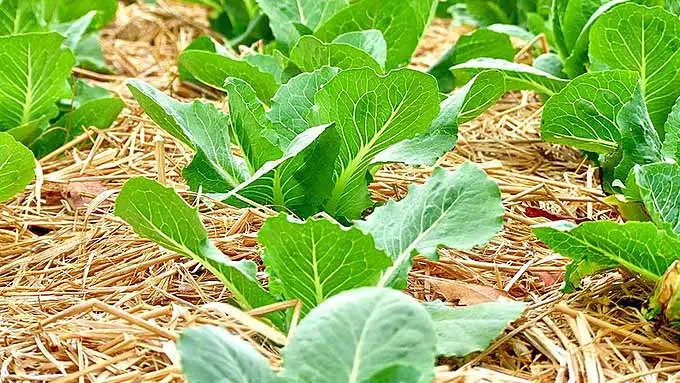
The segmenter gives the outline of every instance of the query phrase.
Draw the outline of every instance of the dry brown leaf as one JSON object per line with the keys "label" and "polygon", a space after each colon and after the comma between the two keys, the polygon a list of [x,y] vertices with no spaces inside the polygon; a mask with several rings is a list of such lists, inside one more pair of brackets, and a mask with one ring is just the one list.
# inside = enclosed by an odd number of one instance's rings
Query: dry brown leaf
{"label": "dry brown leaf", "polygon": [[433,279],[428,281],[437,288],[437,292],[445,298],[449,302],[457,302],[458,305],[464,305],[464,306],[497,301],[499,297],[503,297],[511,299],[507,293],[499,289],[482,285],[472,284],[453,280]]}
{"label": "dry brown leaf", "polygon": [[95,181],[89,182],[78,182],[65,184],[61,188],[61,195],[69,204],[72,208],[77,209],[86,206],[94,197],[107,189],[101,182]]}

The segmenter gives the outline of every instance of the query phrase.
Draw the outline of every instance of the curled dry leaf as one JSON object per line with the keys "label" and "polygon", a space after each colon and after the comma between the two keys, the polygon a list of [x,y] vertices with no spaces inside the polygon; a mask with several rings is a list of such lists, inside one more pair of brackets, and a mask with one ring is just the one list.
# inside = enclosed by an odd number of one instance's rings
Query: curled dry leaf
{"label": "curled dry leaf", "polygon": [[457,302],[458,305],[467,306],[482,303],[493,302],[497,301],[501,297],[512,299],[507,293],[499,289],[491,287],[452,280],[436,279],[430,279],[429,282],[436,287],[438,293],[444,297],[449,302]]}

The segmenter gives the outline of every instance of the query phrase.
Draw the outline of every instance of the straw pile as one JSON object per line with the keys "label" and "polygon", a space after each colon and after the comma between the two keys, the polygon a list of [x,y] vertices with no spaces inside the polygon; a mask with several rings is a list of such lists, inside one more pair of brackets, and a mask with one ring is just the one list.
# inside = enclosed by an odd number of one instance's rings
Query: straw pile
{"label": "straw pile", "polygon": [[[197,6],[161,1],[156,8],[142,4],[121,5],[116,22],[103,32],[107,58],[117,75],[102,75],[78,69],[76,73],[124,97],[128,106],[111,129],[103,131],[90,130],[40,162],[40,176],[20,197],[0,207],[0,382],[182,382],[174,341],[184,327],[206,323],[221,324],[251,342],[275,367],[280,365],[278,348],[286,336],[257,322],[254,315],[225,304],[229,294],[218,281],[197,264],[135,236],[126,224],[112,215],[114,200],[124,181],[136,175],[162,179],[179,190],[186,190],[180,174],[192,153],[155,126],[131,98],[123,83],[129,76],[142,79],[180,98],[201,98],[220,102],[220,94],[176,81],[176,57],[198,35],[208,33],[206,11]],[[645,321],[640,311],[652,287],[630,276],[612,273],[586,281],[589,289],[566,296],[558,292],[566,260],[543,247],[530,232],[529,226],[549,216],[580,220],[616,217],[614,210],[603,202],[595,169],[572,150],[539,142],[540,102],[535,94],[523,92],[507,95],[492,111],[462,127],[458,147],[439,161],[438,166],[453,169],[465,161],[477,162],[498,182],[503,193],[506,216],[504,231],[486,246],[472,251],[442,251],[440,263],[417,258],[407,292],[422,300],[442,299],[464,305],[491,300],[503,294],[530,303],[530,310],[485,352],[462,360],[441,360],[437,375],[438,382],[553,382],[648,382],[680,380],[678,332],[666,326]],[[219,205],[201,206],[202,219],[219,248],[234,259],[259,259],[255,236],[266,212]],[[424,182],[433,169],[387,166],[376,175],[372,190],[376,201],[405,196],[407,184]],[[412,64],[418,69],[430,65],[458,36],[442,20],[431,27]],[[198,198],[184,191],[188,202]]]}

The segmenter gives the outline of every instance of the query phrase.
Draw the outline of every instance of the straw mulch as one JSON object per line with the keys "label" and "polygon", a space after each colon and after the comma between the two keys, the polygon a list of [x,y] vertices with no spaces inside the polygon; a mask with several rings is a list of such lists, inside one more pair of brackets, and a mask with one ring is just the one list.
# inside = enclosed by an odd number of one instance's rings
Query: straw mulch
{"label": "straw mulch", "polygon": [[[135,176],[158,177],[179,190],[187,190],[179,173],[192,153],[156,127],[131,98],[123,83],[129,76],[142,79],[181,98],[220,99],[217,93],[176,81],[176,56],[193,38],[208,31],[205,11],[197,6],[161,1],[157,9],[143,4],[122,5],[115,23],[103,32],[105,55],[118,74],[109,76],[78,70],[76,74],[114,91],[126,100],[128,107],[109,131],[91,130],[40,162],[40,176],[20,197],[0,207],[0,382],[182,382],[174,341],[184,327],[205,323],[219,324],[248,340],[276,366],[280,365],[278,348],[286,336],[261,324],[252,315],[225,304],[229,294],[216,279],[191,260],[178,256],[134,235],[127,225],[112,215],[115,198],[125,180]],[[422,300],[442,299],[459,304],[472,304],[504,295],[531,303],[529,311],[486,351],[463,360],[441,360],[437,375],[439,382],[497,381],[502,382],[640,382],[677,381],[680,376],[678,333],[664,325],[645,321],[640,311],[652,287],[632,277],[614,272],[585,281],[589,289],[565,296],[558,292],[566,260],[540,245],[528,227],[549,213],[559,217],[585,219],[617,217],[603,201],[595,169],[570,149],[541,143],[538,136],[541,105],[535,94],[523,92],[508,95],[491,111],[462,127],[458,147],[437,164],[451,170],[466,160],[479,164],[500,184],[507,213],[504,230],[486,246],[472,251],[442,251],[440,263],[418,258],[407,292]],[[218,247],[234,259],[257,259],[256,232],[267,212],[201,204],[202,218]],[[390,166],[377,173],[372,189],[376,200],[404,197],[408,184],[423,182],[432,170]],[[414,58],[413,67],[426,68],[457,38],[445,22],[435,22]],[[189,202],[196,202],[196,196],[183,192]]]}

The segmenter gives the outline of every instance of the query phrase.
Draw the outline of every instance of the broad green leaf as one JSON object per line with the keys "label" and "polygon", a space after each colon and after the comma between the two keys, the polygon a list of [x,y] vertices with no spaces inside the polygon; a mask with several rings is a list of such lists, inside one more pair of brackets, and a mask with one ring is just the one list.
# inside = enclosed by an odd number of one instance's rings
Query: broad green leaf
{"label": "broad green leaf", "polygon": [[470,60],[482,57],[500,59],[512,62],[515,52],[508,35],[487,29],[478,29],[470,34],[461,36],[458,40],[427,72],[434,76],[438,81],[440,91],[446,93],[450,92],[456,88],[456,79],[450,69],[452,66],[464,63]]}
{"label": "broad green leaf", "polygon": [[432,322],[426,310],[414,299],[394,290],[378,288],[360,288],[334,296],[312,311],[300,324],[288,345],[283,350],[284,371],[281,376],[292,381],[324,383],[349,382],[357,383],[370,382],[431,382],[434,374],[435,350],[436,337]]}
{"label": "broad green leaf", "polygon": [[381,31],[373,29],[351,32],[340,35],[333,40],[334,43],[342,43],[354,46],[369,54],[378,63],[381,68],[385,67],[387,55],[387,44]]}
{"label": "broad green leaf", "polygon": [[115,121],[118,116],[125,106],[125,102],[118,98],[109,97],[111,98],[99,98],[82,104],[74,110],[63,115],[29,145],[37,157],[39,158],[48,154],[70,141],[77,136],[83,133],[84,128],[94,127],[101,130],[109,128]]}
{"label": "broad green leaf", "polygon": [[66,38],[62,45],[74,51],[79,42],[81,41],[92,22],[96,14],[96,11],[90,11],[78,19],[68,22],[56,24],[52,25],[50,29],[55,32],[57,32]]}
{"label": "broad green leaf", "polygon": [[439,101],[436,82],[434,78],[426,74],[408,69],[401,69],[391,72],[385,76],[380,76],[368,68],[341,71],[316,94],[314,108],[311,119],[314,125],[335,122],[341,141],[339,158],[336,162],[334,176],[335,186],[325,209],[329,214],[350,219],[357,218],[371,203],[368,192],[366,175],[372,161],[381,151],[398,142],[424,132],[429,127],[439,111]]}
{"label": "broad green leaf", "polygon": [[239,78],[247,82],[256,90],[258,98],[268,106],[279,85],[274,77],[271,73],[264,72],[255,66],[244,60],[229,58],[216,53],[192,50],[184,52],[179,56],[179,65],[183,66],[189,73],[201,82],[207,85],[220,90],[225,90],[224,84],[226,79],[230,77]]}
{"label": "broad green leaf", "polygon": [[568,0],[563,11],[553,17],[560,17],[561,32],[564,38],[564,42],[567,50],[566,53],[572,52],[577,45],[577,41],[581,38],[592,15],[603,5],[609,2],[609,0]]}
{"label": "broad green leaf", "polygon": [[665,163],[655,163],[642,166],[636,166],[633,171],[635,181],[639,194],[644,205],[653,222],[660,227],[668,226],[676,234],[680,234],[680,206],[677,202],[677,199],[680,194],[680,168],[677,164]]}
{"label": "broad green leaf", "polygon": [[295,138],[281,158],[266,163],[252,175],[249,179],[226,194],[218,194],[213,196],[235,206],[248,206],[250,200],[257,204],[269,206],[281,211],[290,211],[301,217],[307,217],[320,211],[323,204],[328,198],[332,189],[333,166],[338,154],[339,137],[332,123],[308,129]]}
{"label": "broad green leaf", "polygon": [[346,7],[349,2],[346,0],[326,0],[321,2],[314,0],[256,0],[260,7],[270,20],[270,26],[277,41],[288,47],[293,46],[300,36],[294,25],[296,23],[302,24],[312,30],[333,16],[340,10]]}
{"label": "broad green leaf", "polygon": [[44,0],[3,0],[0,4],[0,36],[13,35],[34,32],[44,32],[48,31],[48,25],[44,7],[45,7]]}
{"label": "broad green leaf", "polygon": [[675,14],[676,15],[680,16],[680,3],[679,3],[675,0],[665,0],[665,9]]}
{"label": "broad green leaf", "polygon": [[92,29],[100,29],[112,22],[117,12],[118,4],[118,0],[62,0],[57,2],[56,17],[60,22],[66,22],[75,20],[80,18],[92,10],[96,11],[96,15]]}
{"label": "broad green leaf", "polygon": [[[259,284],[256,276],[257,266],[253,261],[245,260],[236,262],[231,260],[209,241],[206,230],[200,220],[197,208],[190,207],[174,190],[149,179],[138,177],[129,180],[124,185],[116,201],[114,214],[127,222],[140,237],[151,240],[165,248],[198,261],[224,284],[232,294],[235,301],[245,310],[276,303],[275,299]],[[281,313],[274,313],[267,316],[278,326],[283,326]]]}
{"label": "broad green leaf", "polygon": [[613,184],[615,180],[625,181],[635,165],[643,165],[663,161],[662,144],[650,119],[640,85],[639,84],[630,101],[623,106],[617,115],[616,122],[621,131],[621,138],[618,153],[611,156],[614,160],[609,159],[602,164],[603,170],[603,188],[607,190],[614,189]]}
{"label": "broad green leaf", "polygon": [[614,69],[636,70],[640,75],[650,117],[660,136],[663,136],[663,126],[673,105],[680,94],[680,58],[680,18],[658,7],[651,8],[631,3],[626,3],[615,7],[598,18],[591,29],[589,52],[593,70]]}
{"label": "broad green leaf", "polygon": [[272,55],[267,54],[253,53],[244,56],[243,59],[261,70],[262,72],[269,73],[273,76],[277,83],[282,83],[284,78],[285,70],[289,63],[289,59],[276,49]]}
{"label": "broad green leaf", "polygon": [[585,222],[577,226],[567,221],[558,221],[534,226],[533,231],[538,238],[556,252],[573,260],[567,267],[565,278],[566,286],[568,290],[578,287],[580,280],[587,275],[604,270],[622,267],[653,281],[658,280],[672,263],[680,257],[680,242],[675,235],[657,227],[652,222],[628,222],[622,225],[612,221]]}
{"label": "broad green leaf", "polygon": [[62,49],[63,37],[56,33],[31,33],[21,35],[0,37],[0,83],[0,131],[28,128],[14,137],[22,141],[28,141],[37,136],[46,126],[47,120],[56,117],[58,110],[56,102],[65,96],[67,81],[75,60],[70,51]]}
{"label": "broad green leaf", "polygon": [[437,354],[448,357],[461,357],[477,351],[482,351],[488,347],[494,339],[504,332],[510,323],[518,319],[527,307],[526,302],[502,301],[485,303],[464,307],[450,307],[441,301],[426,302],[424,306],[432,317],[437,335]]}
{"label": "broad green leaf", "polygon": [[[568,51],[563,52],[565,71],[570,77],[575,77],[586,72],[586,67],[588,63],[588,48],[590,40],[590,31],[592,26],[599,17],[613,7],[629,0],[613,0],[609,1],[599,0],[578,0],[574,1],[574,5],[585,1],[586,7],[579,9],[571,6],[571,1],[569,11],[578,15],[570,15],[568,19],[582,18],[589,15],[586,23],[582,26],[578,35],[573,43],[573,46],[568,48]],[[564,27],[570,29],[570,35],[575,33],[576,29],[567,24]],[[603,4],[593,12],[593,7],[597,4]]]}
{"label": "broad green leaf", "polygon": [[391,146],[376,156],[373,162],[378,163],[400,162],[412,165],[424,165],[431,166],[443,155],[455,146],[457,139],[459,125],[472,120],[482,114],[485,110],[494,105],[504,92],[504,77],[500,71],[491,70],[482,72],[472,79],[468,83],[442,102],[440,108],[440,113],[426,132],[412,139],[408,139]]}
{"label": "broad green leaf", "polygon": [[193,190],[197,190],[201,185],[206,192],[225,192],[232,189],[247,179],[249,173],[240,159],[232,155],[231,150],[229,127],[229,116],[217,110],[213,105],[196,101],[190,104],[180,103],[142,81],[132,79],[127,83],[130,91],[149,116],[164,130],[196,150],[197,154],[190,165],[184,169],[183,175]]}
{"label": "broad green leaf", "polygon": [[287,83],[282,85],[272,99],[271,109],[267,113],[267,118],[273,123],[273,128],[277,133],[279,137],[279,142],[281,147],[286,146],[298,135],[310,127],[307,117],[312,110],[316,93],[329,81],[337,74],[338,68],[325,67],[313,72],[307,73],[302,73],[290,79]]}
{"label": "broad green leaf", "polygon": [[[219,43],[211,37],[206,35],[202,35],[195,39],[185,48],[184,52],[194,50],[215,53],[224,56],[228,56],[228,51]],[[181,63],[178,66],[179,79],[183,81],[192,82],[199,82]]]}
{"label": "broad green leaf", "polygon": [[358,0],[334,14],[329,20],[319,26],[314,35],[324,41],[331,41],[344,33],[373,29],[381,31],[387,44],[387,59],[384,69],[388,70],[408,64],[430,19],[434,12],[436,4],[433,0]]}
{"label": "broad green leaf", "polygon": [[34,178],[35,161],[30,150],[17,141],[10,135],[6,133],[0,132],[0,203],[4,202],[11,198],[16,194],[24,190],[25,186],[29,184]]}
{"label": "broad green leaf", "polygon": [[496,183],[489,179],[484,172],[473,164],[465,163],[453,173],[437,167],[425,185],[410,186],[408,195],[402,200],[398,202],[391,201],[378,208],[363,221],[355,221],[356,226],[365,233],[372,235],[378,248],[386,251],[394,261],[393,266],[384,273],[380,283],[381,287],[390,285],[399,288],[405,287],[413,256],[420,254],[434,260],[438,259],[437,249],[444,247],[467,250],[484,243],[501,230],[504,212],[500,198],[500,191]]}
{"label": "broad green leaf", "polygon": [[356,228],[346,228],[325,219],[310,219],[304,222],[298,221],[291,217],[282,214],[267,219],[258,234],[258,241],[264,248],[263,260],[270,275],[270,289],[275,293],[272,278],[276,279],[278,288],[285,300],[300,299],[302,303],[302,311],[304,315],[330,297],[345,291],[360,287],[373,286],[377,283],[383,270],[391,265],[391,260],[384,252],[377,250],[372,237],[364,234]]}
{"label": "broad green leaf", "polygon": [[680,98],[678,98],[668,118],[664,127],[664,133],[665,133],[663,145],[663,151],[665,156],[673,159],[677,162],[680,162]]}
{"label": "broad green leaf", "polygon": [[621,132],[616,122],[616,117],[625,104],[630,100],[637,84],[638,78],[636,73],[628,71],[606,71],[584,74],[571,81],[567,87],[546,102],[542,115],[541,138],[545,141],[574,146],[580,149],[605,154],[616,151],[621,137]]}
{"label": "broad green leaf", "polygon": [[532,90],[547,96],[551,96],[558,92],[566,86],[568,81],[557,77],[528,65],[515,63],[499,59],[495,59],[479,58],[460,64],[453,66],[451,70],[458,81],[468,81],[475,75],[482,71],[492,69],[499,70],[505,75],[505,91],[518,90]]}
{"label": "broad green leaf", "polygon": [[267,360],[248,343],[238,337],[219,327],[210,325],[190,328],[183,331],[177,344],[181,360],[182,371],[189,383],[275,383],[279,380],[270,367]]}
{"label": "broad green leaf", "polygon": [[370,54],[354,46],[344,43],[325,43],[313,36],[302,36],[290,52],[290,60],[301,70],[305,72],[310,72],[316,70],[325,66],[336,67],[340,69],[347,69],[367,67],[377,72],[382,72],[382,68],[373,58]]}
{"label": "broad green leaf", "polygon": [[237,145],[242,149],[251,174],[262,167],[265,163],[278,159],[283,154],[283,150],[279,147],[277,133],[272,129],[270,121],[266,119],[264,107],[258,98],[255,90],[244,80],[230,77],[225,82],[224,86],[228,96],[229,107],[232,129],[232,137]]}
{"label": "broad green leaf", "polygon": [[536,36],[534,33],[530,32],[523,28],[516,25],[504,24],[492,24],[485,28],[491,30],[495,32],[507,34],[508,36],[516,38],[522,40],[526,42],[532,41]]}
{"label": "broad green leaf", "polygon": [[74,52],[78,66],[82,68],[101,73],[114,73],[107,65],[103,54],[103,50],[100,43],[99,38],[97,33],[90,33],[82,38],[75,48]]}

